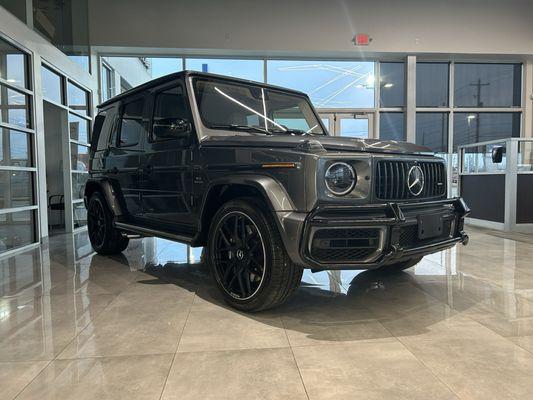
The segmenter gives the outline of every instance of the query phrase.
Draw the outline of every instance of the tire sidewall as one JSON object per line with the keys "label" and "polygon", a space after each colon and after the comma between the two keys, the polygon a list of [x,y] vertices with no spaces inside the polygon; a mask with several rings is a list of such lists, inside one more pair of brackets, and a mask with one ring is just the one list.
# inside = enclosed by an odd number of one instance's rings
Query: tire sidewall
{"label": "tire sidewall", "polygon": [[90,209],[92,203],[95,202],[99,203],[103,210],[104,215],[105,225],[104,239],[101,245],[97,246],[93,241],[92,235],[89,233],[89,238],[92,246],[97,252],[102,250],[106,243],[109,238],[110,230],[110,218],[109,213],[106,207],[105,201],[100,193],[96,192],[91,197],[89,201],[89,205],[88,209]]}

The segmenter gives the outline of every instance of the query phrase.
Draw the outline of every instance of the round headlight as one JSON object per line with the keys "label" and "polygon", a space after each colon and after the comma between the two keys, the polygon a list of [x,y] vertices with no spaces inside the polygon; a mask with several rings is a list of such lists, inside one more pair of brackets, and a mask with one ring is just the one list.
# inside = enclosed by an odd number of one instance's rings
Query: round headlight
{"label": "round headlight", "polygon": [[354,187],[356,183],[356,175],[354,170],[349,164],[342,162],[334,162],[327,170],[325,176],[325,183],[327,187],[334,195],[341,196],[346,194],[350,192]]}

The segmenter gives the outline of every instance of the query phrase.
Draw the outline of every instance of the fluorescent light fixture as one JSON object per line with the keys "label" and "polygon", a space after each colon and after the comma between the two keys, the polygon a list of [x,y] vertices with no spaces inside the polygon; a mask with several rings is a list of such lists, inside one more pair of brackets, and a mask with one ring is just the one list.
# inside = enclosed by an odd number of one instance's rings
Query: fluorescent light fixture
{"label": "fluorescent light fixture", "polygon": [[467,120],[472,120],[476,118],[476,115],[472,115],[474,114],[470,115],[467,116]]}
{"label": "fluorescent light fixture", "polygon": [[394,84],[392,83],[386,83],[384,86],[384,88],[390,88],[394,86]]}

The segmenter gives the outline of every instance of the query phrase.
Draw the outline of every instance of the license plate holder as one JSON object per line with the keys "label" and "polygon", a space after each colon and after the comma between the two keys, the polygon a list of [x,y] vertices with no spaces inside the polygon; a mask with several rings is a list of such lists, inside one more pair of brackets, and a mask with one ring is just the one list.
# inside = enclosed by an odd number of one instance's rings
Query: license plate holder
{"label": "license plate holder", "polygon": [[418,238],[422,240],[437,237],[442,235],[443,231],[443,214],[424,214],[418,216]]}

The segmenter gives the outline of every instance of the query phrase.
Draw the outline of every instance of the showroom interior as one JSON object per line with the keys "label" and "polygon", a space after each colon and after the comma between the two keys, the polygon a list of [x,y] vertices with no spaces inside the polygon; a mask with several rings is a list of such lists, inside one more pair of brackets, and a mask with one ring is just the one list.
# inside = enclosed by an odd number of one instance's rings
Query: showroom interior
{"label": "showroom interior", "polygon": [[[525,0],[401,0],[172,1],[168,0],[0,0],[0,383],[2,399],[138,398],[147,399],[312,399],[349,398],[396,399],[533,399],[533,71],[533,3]],[[217,292],[204,264],[203,249],[155,237],[133,238],[123,255],[106,257],[95,253],[88,239],[84,190],[89,174],[91,133],[98,104],[153,79],[184,70],[213,73],[305,91],[331,136],[412,142],[427,147],[446,162],[447,197],[463,196],[471,211],[464,225],[470,242],[426,256],[418,265],[400,273],[385,275],[369,270],[304,271],[300,289],[283,306],[252,315],[227,307]],[[493,162],[492,149],[503,148],[503,161]]]}

